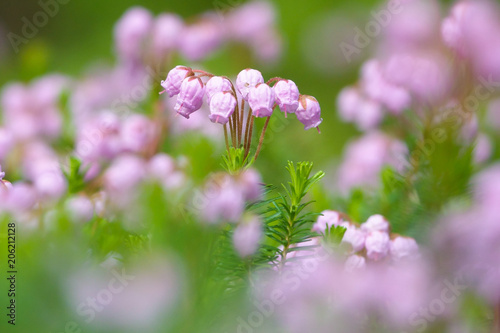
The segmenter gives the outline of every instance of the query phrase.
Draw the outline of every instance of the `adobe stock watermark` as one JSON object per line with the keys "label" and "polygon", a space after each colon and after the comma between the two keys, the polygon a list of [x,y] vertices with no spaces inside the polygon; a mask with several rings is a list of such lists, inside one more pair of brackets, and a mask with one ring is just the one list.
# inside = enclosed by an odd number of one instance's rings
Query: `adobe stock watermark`
{"label": "adobe stock watermark", "polygon": [[20,35],[10,31],[7,36],[15,53],[18,53],[21,45],[25,45],[31,40],[36,37],[40,30],[42,28],[48,24],[49,20],[57,15],[60,9],[60,5],[66,5],[71,0],[39,0],[38,4],[41,9],[34,14],[30,19],[25,16],[21,18],[23,24]]}
{"label": "adobe stock watermark", "polygon": [[[80,316],[85,318],[84,320],[87,324],[92,322],[96,318],[97,314],[103,311],[113,300],[114,296],[124,291],[129,284],[129,282],[134,280],[135,276],[127,274],[123,268],[121,273],[113,269],[109,271],[114,277],[110,279],[106,287],[98,291],[95,295],[87,297],[84,301],[79,304],[76,309],[76,313]],[[74,321],[68,321],[65,325],[63,330],[55,333],[83,333],[82,329],[78,323]]]}
{"label": "adobe stock watermark", "polygon": [[268,293],[268,298],[259,301],[257,300],[254,301],[255,310],[251,312],[244,319],[239,315],[236,319],[238,323],[237,329],[237,333],[254,333],[256,329],[263,325],[266,319],[271,317],[274,313],[276,308],[286,302],[286,291],[297,291],[303,283],[317,271],[320,264],[332,257],[333,253],[332,249],[328,247],[322,247],[319,251],[312,256],[304,258],[299,261],[295,261],[290,267],[286,266],[282,272],[279,279],[279,287],[275,288]]}
{"label": "adobe stock watermark", "polygon": [[403,9],[401,4],[401,0],[390,0],[387,4],[387,8],[376,11],[371,11],[371,15],[372,19],[366,23],[363,31],[358,27],[354,27],[354,36],[351,43],[341,42],[339,46],[347,62],[350,63],[353,55],[359,55],[363,49],[369,46],[374,38],[376,38],[381,33],[382,29],[390,24],[394,15],[400,14]]}
{"label": "adobe stock watermark", "polygon": [[[438,295],[429,302],[426,306],[422,306],[408,318],[408,322],[411,327],[415,329],[410,332],[423,332],[428,328],[430,324],[437,320],[453,303],[457,302],[465,291],[472,286],[472,282],[469,278],[472,276],[481,276],[490,274],[495,268],[479,264],[471,267],[464,267],[456,273],[452,280],[448,279],[444,280]],[[400,332],[404,333],[408,332]]]}

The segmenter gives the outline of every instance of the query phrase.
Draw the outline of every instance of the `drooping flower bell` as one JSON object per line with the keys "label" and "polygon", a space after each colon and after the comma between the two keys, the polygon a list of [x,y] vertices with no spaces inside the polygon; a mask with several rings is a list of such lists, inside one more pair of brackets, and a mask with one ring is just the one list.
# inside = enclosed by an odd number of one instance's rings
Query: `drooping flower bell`
{"label": "drooping flower bell", "polygon": [[166,80],[161,80],[161,86],[166,89],[160,93],[160,94],[166,91],[169,95],[169,97],[179,94],[180,90],[181,90],[181,86],[185,78],[189,77],[194,75],[194,73],[190,67],[182,66],[177,66],[171,70],[168,74]]}
{"label": "drooping flower bell", "polygon": [[211,99],[216,93],[221,92],[228,92],[232,91],[232,85],[230,81],[226,78],[219,76],[214,76],[207,81],[206,86],[206,90],[207,102],[210,104]]}
{"label": "drooping flower bell", "polygon": [[229,117],[233,114],[237,103],[236,99],[232,93],[228,91],[223,92],[218,92],[211,97],[210,106],[210,113],[209,118],[212,122],[216,123],[225,124],[229,121]]}
{"label": "drooping flower bell", "polygon": [[188,119],[190,114],[200,109],[203,103],[203,98],[205,91],[205,87],[202,81],[199,77],[187,77],[182,83],[177,101],[174,110],[179,114]]}
{"label": "drooping flower bell", "polygon": [[252,69],[247,68],[241,71],[238,75],[236,81],[236,86],[241,95],[244,100],[247,100],[250,89],[261,83],[265,83],[262,75],[259,71]]}
{"label": "drooping flower bell", "polygon": [[279,81],[275,84],[273,88],[275,95],[276,101],[281,109],[285,114],[285,118],[287,115],[287,113],[295,113],[299,105],[299,92],[298,88],[294,82],[290,80],[283,79]]}
{"label": "drooping flower bell", "polygon": [[295,113],[296,113],[297,119],[304,125],[304,129],[307,130],[314,127],[318,128],[322,121],[321,117],[321,110],[320,106],[318,102],[314,97],[307,95],[300,95],[299,100],[299,105]]}
{"label": "drooping flower bell", "polygon": [[275,101],[275,97],[273,89],[264,83],[260,83],[254,87],[249,89],[248,97],[248,101],[249,105],[252,110],[252,114],[256,117],[266,117],[271,116],[274,107]]}

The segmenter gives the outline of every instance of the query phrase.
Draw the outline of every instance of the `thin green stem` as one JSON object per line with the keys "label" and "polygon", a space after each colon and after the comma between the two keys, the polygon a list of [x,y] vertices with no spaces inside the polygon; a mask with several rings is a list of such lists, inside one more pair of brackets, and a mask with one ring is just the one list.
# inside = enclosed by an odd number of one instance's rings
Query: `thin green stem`
{"label": "thin green stem", "polygon": [[231,160],[230,150],[228,138],[227,128],[227,124],[225,124],[224,127],[224,132],[226,148],[227,150],[229,159]]}
{"label": "thin green stem", "polygon": [[244,149],[246,149],[248,141],[249,124],[250,124],[252,116],[252,110],[249,108],[248,112],[247,117],[245,128],[244,141]]}
{"label": "thin green stem", "polygon": [[249,131],[247,143],[247,146],[245,150],[245,159],[248,155],[250,150],[252,139],[253,129],[254,125],[254,121],[255,117],[253,115],[251,118]]}

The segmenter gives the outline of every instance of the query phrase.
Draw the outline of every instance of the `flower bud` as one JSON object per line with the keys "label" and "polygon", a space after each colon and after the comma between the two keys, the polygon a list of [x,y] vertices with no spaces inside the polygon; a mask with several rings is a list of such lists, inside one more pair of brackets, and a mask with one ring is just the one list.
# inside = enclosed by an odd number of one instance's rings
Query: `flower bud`
{"label": "flower bud", "polygon": [[364,257],[357,255],[350,255],[345,262],[344,267],[347,272],[351,272],[356,270],[365,268],[366,266],[366,261]]}
{"label": "flower bud", "polygon": [[355,252],[361,251],[364,248],[365,244],[365,233],[359,229],[355,226],[348,223],[342,223],[341,225],[346,228],[346,230],[344,236],[342,240],[342,243],[349,243],[352,247],[352,251]]}
{"label": "flower bud", "polygon": [[274,92],[268,85],[264,83],[260,83],[254,87],[249,89],[248,97],[248,101],[249,105],[252,110],[252,114],[256,117],[266,117],[271,116],[275,102],[275,97]]}
{"label": "flower bud", "polygon": [[219,92],[215,94],[211,100],[210,105],[210,113],[209,118],[212,122],[216,123],[225,124],[229,121],[229,118],[233,113],[235,109],[237,101],[231,92],[225,91],[227,92]]}
{"label": "flower bud", "polygon": [[390,246],[390,241],[389,236],[386,232],[375,231],[370,233],[366,239],[365,244],[366,249],[368,258],[377,261],[382,259],[387,256]]}
{"label": "flower bud", "polygon": [[181,90],[181,86],[185,78],[195,75],[190,67],[182,66],[177,66],[171,70],[168,74],[166,80],[161,80],[161,85],[169,95],[169,97],[179,94],[180,90]]}
{"label": "flower bud", "polygon": [[285,118],[288,113],[295,113],[298,107],[299,103],[298,101],[299,97],[299,92],[298,88],[294,82],[290,80],[280,80],[274,85],[273,89],[275,94],[276,100],[281,110],[285,113]]}
{"label": "flower bud", "polygon": [[188,77],[182,82],[179,94],[174,110],[179,114],[188,119],[190,114],[198,110],[202,106],[203,102],[203,98],[205,91],[205,87],[203,83],[199,77]]}
{"label": "flower bud", "polygon": [[321,111],[320,106],[318,102],[314,97],[306,95],[300,95],[299,100],[299,105],[296,111],[297,119],[304,125],[304,129],[307,130],[314,127],[318,127],[322,121],[321,117],[320,119]]}
{"label": "flower bud", "polygon": [[77,222],[81,223],[90,221],[94,215],[94,208],[92,203],[87,197],[83,196],[75,196],[67,201],[65,207],[72,219]]}
{"label": "flower bud", "polygon": [[206,92],[207,102],[210,103],[211,99],[216,93],[221,92],[231,92],[232,90],[232,85],[230,81],[226,78],[218,76],[213,77],[207,81],[205,90]]}
{"label": "flower bud", "polygon": [[397,261],[406,258],[413,258],[417,257],[419,253],[419,249],[418,245],[414,239],[412,238],[398,236],[390,242],[390,253],[393,260]]}
{"label": "flower bud", "polygon": [[322,212],[323,215],[318,217],[317,221],[313,226],[312,231],[317,233],[324,234],[326,229],[328,228],[329,229],[333,226],[338,226],[342,222],[342,218],[340,216],[339,212],[331,210],[326,210]]}
{"label": "flower bud", "polygon": [[377,214],[369,217],[366,222],[361,225],[361,229],[366,232],[369,233],[375,231],[379,231],[388,233],[389,231],[389,222],[381,215]]}
{"label": "flower bud", "polygon": [[248,99],[249,90],[255,86],[260,83],[265,83],[262,75],[259,71],[252,69],[247,68],[241,71],[238,75],[236,81],[236,86],[241,95],[244,100]]}

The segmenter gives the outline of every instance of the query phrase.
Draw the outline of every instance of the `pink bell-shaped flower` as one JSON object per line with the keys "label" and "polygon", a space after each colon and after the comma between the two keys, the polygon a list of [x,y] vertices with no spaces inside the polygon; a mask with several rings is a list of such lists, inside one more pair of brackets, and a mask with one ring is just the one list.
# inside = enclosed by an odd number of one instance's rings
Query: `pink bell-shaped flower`
{"label": "pink bell-shaped flower", "polygon": [[271,116],[275,102],[275,97],[273,89],[264,83],[260,83],[254,87],[249,90],[248,97],[248,101],[249,105],[252,110],[252,114],[256,117],[266,117]]}
{"label": "pink bell-shaped flower", "polygon": [[182,66],[177,66],[171,70],[168,74],[166,80],[161,80],[161,86],[166,89],[160,93],[162,93],[166,91],[169,95],[169,97],[179,94],[184,79],[190,76],[195,75],[190,67]]}
{"label": "pink bell-shaped flower", "polygon": [[221,92],[228,92],[232,91],[232,85],[230,81],[226,78],[219,76],[214,76],[207,81],[206,86],[206,90],[207,102],[210,104],[211,99],[216,93]]}
{"label": "pink bell-shaped flower", "polygon": [[259,71],[252,69],[247,68],[241,71],[238,75],[236,81],[236,85],[238,90],[242,96],[244,100],[248,99],[249,90],[259,84],[264,82],[263,76]]}
{"label": "pink bell-shaped flower", "polygon": [[190,114],[200,109],[203,103],[203,98],[205,91],[205,87],[203,83],[199,77],[187,77],[182,83],[177,101],[174,110],[179,114],[188,119]]}
{"label": "pink bell-shaped flower", "polygon": [[307,130],[314,127],[318,128],[322,121],[320,117],[321,113],[321,109],[319,104],[317,100],[313,97],[308,95],[300,95],[299,100],[299,105],[295,113],[296,113],[297,119],[304,125],[304,129]]}
{"label": "pink bell-shaped flower", "polygon": [[279,81],[275,84],[273,88],[275,95],[276,101],[281,109],[285,114],[285,118],[287,115],[287,113],[295,113],[299,105],[299,92],[298,88],[294,82],[290,80],[283,79]]}
{"label": "pink bell-shaped flower", "polygon": [[210,113],[209,118],[212,122],[216,123],[225,124],[229,121],[229,118],[233,113],[235,109],[237,101],[233,94],[230,92],[227,91],[223,92],[218,92],[211,97],[210,106]]}

